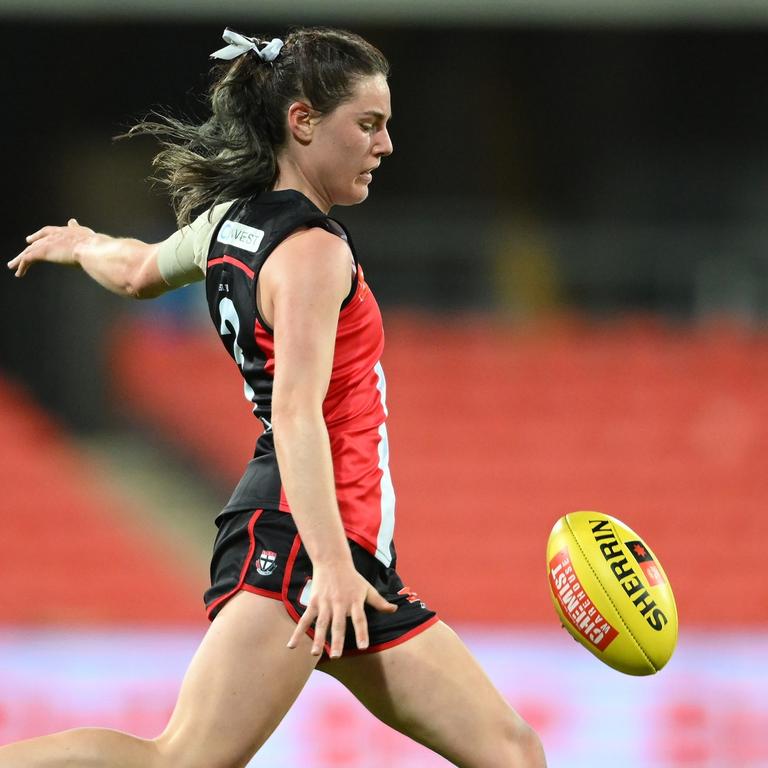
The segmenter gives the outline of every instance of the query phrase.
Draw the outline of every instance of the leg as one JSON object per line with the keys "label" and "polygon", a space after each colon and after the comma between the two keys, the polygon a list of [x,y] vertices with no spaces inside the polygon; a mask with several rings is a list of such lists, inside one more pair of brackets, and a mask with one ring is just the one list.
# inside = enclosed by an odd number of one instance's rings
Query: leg
{"label": "leg", "polygon": [[213,622],[186,674],[175,710],[165,731],[157,739],[145,740],[107,729],[83,728],[0,747],[0,768],[196,768],[239,768],[245,765],[277,726],[303,687],[317,661],[310,653],[311,641],[305,636],[296,650],[290,650],[285,647],[295,625],[280,602],[243,591],[231,599]]}
{"label": "leg", "polygon": [[342,682],[371,712],[388,725],[430,748],[461,768],[545,768],[545,758],[539,739],[526,723],[513,711],[457,636],[446,624],[438,623],[398,646],[376,653],[323,662],[318,668]]}

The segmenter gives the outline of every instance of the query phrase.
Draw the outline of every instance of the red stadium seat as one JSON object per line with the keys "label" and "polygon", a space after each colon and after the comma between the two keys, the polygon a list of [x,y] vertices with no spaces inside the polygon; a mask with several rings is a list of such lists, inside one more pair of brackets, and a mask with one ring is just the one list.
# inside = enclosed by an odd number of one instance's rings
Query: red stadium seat
{"label": "red stadium seat", "polygon": [[3,547],[0,562],[0,620],[6,623],[99,625],[203,623],[204,617],[199,581],[177,558],[165,551],[148,530],[131,520],[131,502],[111,496],[104,483],[94,476],[94,469],[56,424],[19,389],[0,377],[0,483],[2,487],[3,512],[0,516],[0,541]]}
{"label": "red stadium seat", "polygon": [[[384,365],[388,378],[393,477],[398,495],[399,569],[409,585],[450,620],[554,622],[546,586],[544,554],[548,531],[559,516],[575,509],[597,509],[620,518],[652,542],[670,577],[684,625],[758,624],[768,622],[768,579],[756,578],[768,530],[768,481],[764,466],[768,437],[768,336],[725,327],[680,331],[650,320],[627,320],[604,326],[570,320],[528,330],[485,318],[451,320],[389,314]],[[195,456],[200,464],[229,484],[236,480],[251,453],[258,426],[242,396],[238,371],[208,329],[168,338],[139,324],[123,326],[115,336],[113,352],[115,395],[121,402]],[[226,425],[231,441],[210,441]]]}

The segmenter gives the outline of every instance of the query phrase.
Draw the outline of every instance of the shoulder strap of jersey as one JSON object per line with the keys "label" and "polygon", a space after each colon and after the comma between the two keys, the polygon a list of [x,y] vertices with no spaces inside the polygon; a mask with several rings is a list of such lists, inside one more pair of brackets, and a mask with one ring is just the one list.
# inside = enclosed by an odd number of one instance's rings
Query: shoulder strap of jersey
{"label": "shoulder strap of jersey", "polygon": [[350,291],[342,303],[342,308],[350,302],[356,293],[358,282],[358,259],[351,237],[343,224],[325,214],[301,193],[291,190],[277,191],[235,201],[221,220],[212,235],[208,256],[208,275],[215,282],[216,277],[214,267],[228,263],[240,266],[240,273],[247,275],[255,289],[260,271],[269,256],[288,236],[302,228],[320,227],[344,240],[350,249],[352,262],[353,276]]}

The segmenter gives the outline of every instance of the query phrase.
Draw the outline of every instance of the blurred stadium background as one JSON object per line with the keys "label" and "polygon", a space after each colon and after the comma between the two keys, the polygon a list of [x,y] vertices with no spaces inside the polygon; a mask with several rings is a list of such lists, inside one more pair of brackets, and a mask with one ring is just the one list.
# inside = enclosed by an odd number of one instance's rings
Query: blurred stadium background
{"label": "blurred stadium background", "polygon": [[[73,216],[98,230],[159,241],[175,229],[168,203],[145,184],[154,147],[147,141],[113,143],[111,138],[155,105],[197,114],[211,52],[226,24],[246,33],[278,34],[294,23],[348,26],[381,46],[392,62],[394,156],[382,166],[365,207],[334,212],[350,226],[384,313],[400,562],[408,583],[464,635],[509,699],[541,733],[554,768],[621,764],[625,768],[755,768],[768,765],[768,474],[768,99],[768,5],[765,1],[649,0],[521,0],[334,2],[1,0],[2,129],[6,183],[0,239],[7,261],[22,249],[25,234]],[[75,271],[38,267],[23,281],[0,278],[0,584],[0,743],[80,724],[110,725],[148,736],[163,728],[189,657],[205,628],[202,607],[214,518],[252,449],[257,427],[242,397],[239,377],[213,336],[199,284],[156,302],[134,304],[108,295]],[[604,668],[560,631],[547,594],[543,548],[554,520],[574,509],[598,509],[624,519],[655,546],[676,591],[682,628],[678,652],[660,676],[634,680]],[[447,764],[378,725],[336,684],[318,675],[254,765],[369,768]]]}

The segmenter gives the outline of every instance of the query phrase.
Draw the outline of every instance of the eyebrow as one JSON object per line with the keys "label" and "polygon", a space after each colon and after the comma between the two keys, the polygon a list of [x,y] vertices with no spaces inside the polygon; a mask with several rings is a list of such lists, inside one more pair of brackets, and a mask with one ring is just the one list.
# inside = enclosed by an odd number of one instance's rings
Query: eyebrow
{"label": "eyebrow", "polygon": [[370,115],[378,119],[387,121],[385,120],[391,119],[391,115],[389,118],[382,112],[378,110],[367,110],[359,114],[364,115]]}

